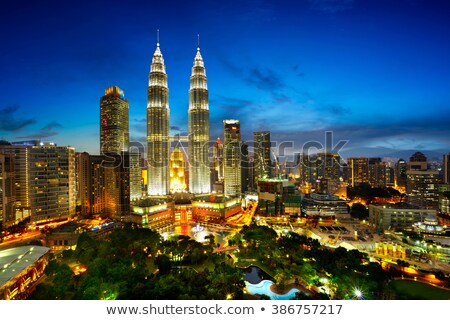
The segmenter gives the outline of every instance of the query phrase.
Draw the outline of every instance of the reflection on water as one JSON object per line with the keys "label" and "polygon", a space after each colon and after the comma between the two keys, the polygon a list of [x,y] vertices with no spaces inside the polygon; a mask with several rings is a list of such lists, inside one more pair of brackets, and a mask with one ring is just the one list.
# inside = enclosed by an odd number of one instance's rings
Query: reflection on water
{"label": "reflection on water", "polygon": [[204,238],[212,233],[215,237],[215,243],[226,244],[227,242],[226,236],[231,233],[229,231],[217,230],[217,228],[213,228],[206,226],[195,224],[189,224],[187,225],[169,226],[159,230],[160,233],[163,237],[165,241],[173,235],[186,235],[199,242],[209,241],[209,239]]}
{"label": "reflection on water", "polygon": [[247,267],[249,268],[244,269],[244,280],[252,284],[258,284],[263,280],[273,280],[273,278],[268,274],[258,267],[254,266]]}
{"label": "reflection on water", "polygon": [[259,295],[264,295],[269,296],[271,300],[288,300],[294,298],[297,292],[299,292],[298,288],[293,288],[288,292],[284,294],[278,294],[272,291],[270,288],[273,284],[274,283],[270,280],[264,280],[257,284],[252,284],[249,282],[245,281],[247,290],[250,294]]}

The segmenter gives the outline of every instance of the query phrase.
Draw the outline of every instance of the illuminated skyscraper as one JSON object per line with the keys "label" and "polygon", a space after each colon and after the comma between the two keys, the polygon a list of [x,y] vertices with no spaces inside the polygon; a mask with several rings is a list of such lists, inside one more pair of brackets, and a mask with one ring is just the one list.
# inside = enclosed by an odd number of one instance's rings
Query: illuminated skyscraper
{"label": "illuminated skyscraper", "polygon": [[113,86],[105,89],[105,95],[100,98],[100,150],[101,154],[110,153],[119,153],[123,151],[128,151],[129,145],[129,117],[128,113],[129,107],[128,100],[125,99],[123,91],[118,86]]}
{"label": "illuminated skyscraper", "polygon": [[225,196],[239,195],[241,192],[241,152],[240,129],[240,120],[224,120],[224,192]]}
{"label": "illuminated skyscraper", "polygon": [[170,113],[168,101],[168,87],[166,70],[158,39],[157,46],[152,59],[152,63],[150,69],[148,87],[147,122],[147,150],[148,172],[148,195],[165,195],[169,193],[169,170],[170,148],[170,128],[169,121]]}
{"label": "illuminated skyscraper", "polygon": [[223,164],[223,145],[219,137],[213,145],[213,157],[212,161],[213,177],[212,181],[213,183],[222,182],[223,180],[224,175]]}
{"label": "illuminated skyscraper", "polygon": [[259,131],[254,133],[254,168],[255,186],[257,185],[257,181],[263,178],[269,178],[271,175],[271,150],[270,131]]}
{"label": "illuminated skyscraper", "polygon": [[197,53],[195,57],[190,80],[189,100],[188,123],[188,149],[189,171],[189,188],[190,192],[196,194],[209,193],[211,190],[210,171],[210,167],[208,155],[209,145],[209,134],[210,130],[209,115],[208,96],[207,79],[203,60],[200,52],[200,48],[197,48]]}

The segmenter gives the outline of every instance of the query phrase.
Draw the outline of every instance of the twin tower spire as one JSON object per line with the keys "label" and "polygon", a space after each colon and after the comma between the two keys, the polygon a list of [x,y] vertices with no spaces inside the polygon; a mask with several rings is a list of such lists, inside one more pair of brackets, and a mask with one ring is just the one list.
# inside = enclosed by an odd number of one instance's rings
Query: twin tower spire
{"label": "twin tower spire", "polygon": [[[168,99],[169,95],[167,76],[164,60],[160,48],[158,29],[157,44],[151,63],[148,83],[147,124],[147,135],[148,187],[147,194],[151,196],[166,195],[170,193],[169,185],[170,181],[169,163],[170,157],[170,112]],[[196,194],[210,193],[210,170],[208,154],[209,146],[209,134],[210,130],[207,79],[203,60],[201,55],[198,39],[198,46],[192,69],[190,80],[188,117],[188,151],[189,173],[189,192]]]}

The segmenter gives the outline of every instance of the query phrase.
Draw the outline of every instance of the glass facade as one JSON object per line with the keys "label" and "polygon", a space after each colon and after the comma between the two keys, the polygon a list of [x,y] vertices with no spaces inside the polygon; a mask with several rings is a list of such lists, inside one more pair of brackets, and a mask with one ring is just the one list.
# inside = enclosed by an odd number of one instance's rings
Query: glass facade
{"label": "glass facade", "polygon": [[163,57],[158,44],[153,57],[149,75],[148,91],[147,118],[147,155],[148,167],[147,194],[152,196],[157,195],[167,195],[169,192],[169,175],[170,143],[170,114],[168,100],[168,91],[167,76]]}
{"label": "glass facade", "polygon": [[128,151],[129,145],[129,117],[128,113],[129,107],[128,100],[125,99],[123,91],[118,86],[113,86],[105,89],[105,95],[100,98],[100,148],[101,154],[110,153],[115,153],[117,154],[124,151]]}
{"label": "glass facade", "polygon": [[210,132],[208,94],[206,73],[203,60],[199,48],[195,57],[190,80],[189,100],[188,123],[188,148],[189,170],[189,189],[191,193],[198,194],[208,193],[211,191],[210,168],[208,154],[209,148]]}
{"label": "glass facade", "polygon": [[224,120],[224,192],[225,196],[240,195],[241,191],[241,147],[240,134],[240,120]]}

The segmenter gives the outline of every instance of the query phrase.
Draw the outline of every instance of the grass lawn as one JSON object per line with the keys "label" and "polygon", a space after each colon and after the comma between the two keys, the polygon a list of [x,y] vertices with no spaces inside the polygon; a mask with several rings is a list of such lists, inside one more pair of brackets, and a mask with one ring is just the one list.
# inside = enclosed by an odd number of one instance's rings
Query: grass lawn
{"label": "grass lawn", "polygon": [[425,300],[446,300],[450,299],[450,290],[446,290],[442,289],[420,282],[409,280],[394,280],[390,283],[390,287],[395,291],[397,295],[397,299]]}

